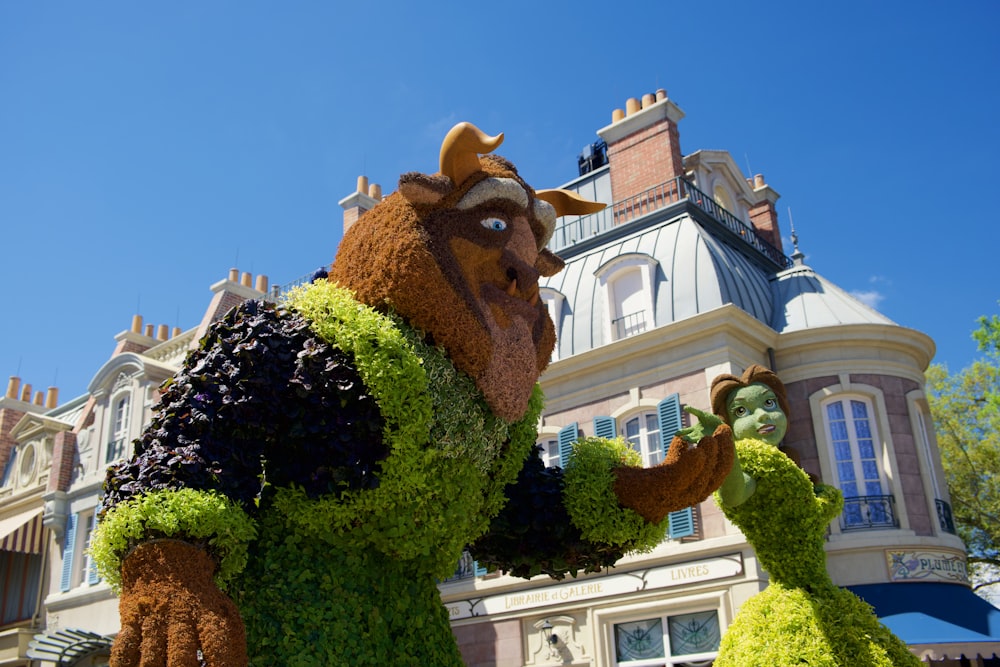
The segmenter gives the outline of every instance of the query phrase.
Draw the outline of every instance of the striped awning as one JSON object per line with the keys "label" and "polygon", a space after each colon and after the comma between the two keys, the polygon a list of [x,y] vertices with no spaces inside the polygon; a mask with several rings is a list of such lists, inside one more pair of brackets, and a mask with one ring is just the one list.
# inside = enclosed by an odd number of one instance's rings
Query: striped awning
{"label": "striped awning", "polygon": [[0,550],[24,553],[41,553],[43,545],[45,531],[42,524],[42,508],[35,508],[8,517],[0,518]]}

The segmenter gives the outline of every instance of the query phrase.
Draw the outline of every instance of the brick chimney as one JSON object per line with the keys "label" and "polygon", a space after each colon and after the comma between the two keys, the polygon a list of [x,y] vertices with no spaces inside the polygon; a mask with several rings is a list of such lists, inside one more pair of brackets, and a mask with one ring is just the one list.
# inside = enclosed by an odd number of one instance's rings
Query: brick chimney
{"label": "brick chimney", "polygon": [[598,135],[607,143],[613,200],[617,202],[684,174],[679,140],[678,123],[684,116],[684,112],[667,98],[666,91],[660,89],[654,94],[647,94],[640,100],[633,98],[627,101],[625,110],[615,109],[612,115],[612,124],[597,131]]}
{"label": "brick chimney", "polygon": [[753,179],[753,191],[757,198],[757,202],[752,205],[749,210],[750,221],[760,236],[783,253],[782,243],[775,204],[780,195],[774,189],[767,185],[762,174],[756,174]]}
{"label": "brick chimney", "polygon": [[344,233],[359,219],[362,214],[377,205],[382,197],[381,187],[377,184],[369,184],[366,176],[359,176],[356,191],[338,202],[344,210],[343,219],[343,229]]}

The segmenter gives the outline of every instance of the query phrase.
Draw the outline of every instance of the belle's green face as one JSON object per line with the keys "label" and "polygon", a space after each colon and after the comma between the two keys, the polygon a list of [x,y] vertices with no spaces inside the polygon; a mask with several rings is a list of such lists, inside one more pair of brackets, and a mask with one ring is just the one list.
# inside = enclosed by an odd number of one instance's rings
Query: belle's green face
{"label": "belle's green face", "polygon": [[767,385],[756,383],[732,392],[727,398],[726,404],[728,419],[736,439],[755,438],[777,447],[787,431],[787,417],[781,409],[775,394]]}

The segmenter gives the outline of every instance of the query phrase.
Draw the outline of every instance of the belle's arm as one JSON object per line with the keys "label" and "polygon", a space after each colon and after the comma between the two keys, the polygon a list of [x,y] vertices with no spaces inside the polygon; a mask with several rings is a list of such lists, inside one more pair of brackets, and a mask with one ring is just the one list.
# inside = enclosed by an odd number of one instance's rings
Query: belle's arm
{"label": "belle's arm", "polygon": [[[718,490],[719,495],[726,506],[736,507],[742,504],[751,497],[756,488],[756,480],[743,471],[738,455],[733,459],[733,466]],[[718,416],[687,406],[684,410],[698,418],[698,423],[688,428],[678,431],[678,435],[690,442],[698,442],[706,432],[714,432],[723,422]]]}

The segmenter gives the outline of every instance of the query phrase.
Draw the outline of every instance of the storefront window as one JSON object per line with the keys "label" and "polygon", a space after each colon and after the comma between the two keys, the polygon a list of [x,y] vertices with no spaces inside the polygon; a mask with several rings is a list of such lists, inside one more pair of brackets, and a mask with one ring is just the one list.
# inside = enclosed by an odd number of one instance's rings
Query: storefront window
{"label": "storefront window", "polygon": [[716,610],[673,615],[615,624],[614,631],[617,664],[622,667],[707,667],[711,665],[717,653],[721,636]]}

